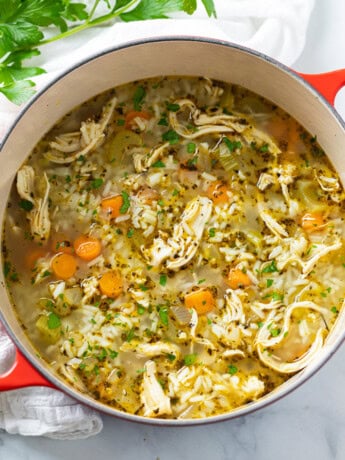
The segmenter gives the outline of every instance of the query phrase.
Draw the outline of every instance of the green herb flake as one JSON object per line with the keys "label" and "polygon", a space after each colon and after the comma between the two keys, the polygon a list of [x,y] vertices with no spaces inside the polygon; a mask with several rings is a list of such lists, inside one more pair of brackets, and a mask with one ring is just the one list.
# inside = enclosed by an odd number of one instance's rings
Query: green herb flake
{"label": "green herb flake", "polygon": [[257,325],[260,330],[263,326],[265,324],[262,322],[258,322]]}
{"label": "green herb flake", "polygon": [[66,183],[70,183],[71,181],[72,180],[70,175],[66,175],[68,176],[65,176],[65,181]]}
{"label": "green herb flake", "polygon": [[228,372],[230,375],[234,375],[238,372],[238,368],[235,365],[231,364],[228,367]]}
{"label": "green herb flake", "polygon": [[134,234],[134,229],[132,228],[130,228],[127,233],[127,238],[132,238]]}
{"label": "green herb flake", "polygon": [[177,112],[179,109],[180,111],[180,105],[175,103],[166,103],[166,106],[168,111]]}
{"label": "green herb flake", "polygon": [[223,141],[227,147],[230,152],[232,152],[238,149],[241,149],[242,147],[242,143],[239,141],[232,141],[229,139],[225,137],[224,139],[223,137]]}
{"label": "green herb flake", "polygon": [[125,120],[123,119],[118,119],[117,122],[117,126],[124,126],[125,124]]}
{"label": "green herb flake", "polygon": [[3,270],[5,278],[7,278],[11,270],[11,263],[9,261],[5,261],[4,264]]}
{"label": "green herb flake", "polygon": [[272,279],[267,279],[266,282],[266,287],[268,288],[272,286],[274,282],[274,280]]}
{"label": "green herb flake", "polygon": [[168,130],[170,131],[165,132],[162,137],[163,141],[167,141],[171,144],[169,145],[174,145],[178,143],[180,138],[176,131],[172,130]]}
{"label": "green herb flake", "polygon": [[207,280],[205,279],[199,279],[198,281],[198,285],[199,285],[205,282]]}
{"label": "green herb flake", "polygon": [[91,184],[91,188],[94,189],[98,189],[102,186],[104,182],[102,178],[96,178],[92,180]]}
{"label": "green herb flake", "polygon": [[118,352],[114,350],[110,349],[108,349],[108,352],[111,359],[115,359],[118,355]]}
{"label": "green herb flake", "polygon": [[276,337],[280,334],[281,330],[280,328],[269,328],[270,334],[271,332],[272,337]]}
{"label": "green herb flake", "polygon": [[174,189],[172,193],[172,196],[176,196],[179,195],[179,191],[176,189]]}
{"label": "green herb flake", "polygon": [[32,202],[28,200],[22,199],[19,202],[19,207],[24,210],[26,211],[30,211],[32,210],[34,206]]}
{"label": "green herb flake", "polygon": [[138,86],[135,91],[133,98],[134,109],[137,111],[141,111],[142,107],[143,101],[146,95],[146,92],[143,86]]}
{"label": "green herb flake", "polygon": [[137,312],[139,315],[143,315],[146,311],[145,307],[141,306],[143,305],[137,304]]}
{"label": "green herb flake", "polygon": [[262,145],[259,149],[260,152],[265,153],[269,151],[269,146],[266,142],[266,144]]}
{"label": "green herb flake", "polygon": [[216,231],[216,229],[214,228],[210,228],[209,231],[209,236],[211,237],[215,237]]}
{"label": "green herb flake", "polygon": [[56,329],[60,327],[61,325],[61,321],[60,317],[56,314],[52,312],[51,312],[48,317],[47,325],[49,329]]}
{"label": "green herb flake", "polygon": [[126,337],[126,341],[129,342],[133,339],[135,335],[135,331],[134,328],[131,328],[129,332],[127,333]]}
{"label": "green herb flake", "polygon": [[163,126],[169,126],[169,125],[168,121],[166,117],[160,117],[162,118],[158,121],[158,125]]}
{"label": "green herb flake", "polygon": [[149,290],[149,287],[146,286],[142,284],[140,286],[139,284],[139,288],[142,289],[140,290],[144,292]]}
{"label": "green herb flake", "polygon": [[335,307],[337,306],[332,306],[332,308],[330,309],[332,313],[337,314],[338,312],[337,308]]}
{"label": "green herb flake", "polygon": [[196,150],[196,144],[191,142],[187,144],[187,152],[190,154],[194,154]]}
{"label": "green herb flake", "polygon": [[195,364],[195,363],[197,359],[197,354],[195,353],[191,354],[188,354],[184,356],[184,364],[188,366]]}
{"label": "green herb flake", "polygon": [[268,265],[267,265],[262,269],[261,273],[270,273],[277,272],[279,271],[276,265],[276,262],[274,260]]}
{"label": "green herb flake", "polygon": [[162,168],[166,166],[164,162],[160,160],[159,160],[155,162],[151,165],[154,168]]}
{"label": "green herb flake", "polygon": [[163,325],[168,326],[169,321],[168,308],[167,306],[159,306],[158,309],[159,316],[160,320]]}
{"label": "green herb flake", "polygon": [[174,354],[170,353],[166,353],[166,356],[169,361],[172,362],[176,360],[176,356]]}
{"label": "green herb flake", "polygon": [[167,280],[167,276],[166,274],[162,274],[160,275],[159,284],[164,287],[165,285],[166,287]]}
{"label": "green herb flake", "polygon": [[122,214],[126,214],[130,206],[130,201],[128,193],[126,191],[122,191],[121,194],[123,202],[122,206],[120,208],[120,213]]}

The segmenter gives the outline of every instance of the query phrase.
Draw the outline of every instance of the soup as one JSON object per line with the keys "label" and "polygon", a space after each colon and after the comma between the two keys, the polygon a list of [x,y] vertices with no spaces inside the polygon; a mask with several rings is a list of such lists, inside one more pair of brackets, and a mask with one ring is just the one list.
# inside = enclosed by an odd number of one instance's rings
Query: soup
{"label": "soup", "polygon": [[4,267],[9,291],[19,317],[38,354],[78,390],[120,410],[142,416],[184,419],[206,417],[224,413],[262,397],[309,364],[320,350],[341,309],[345,290],[343,242],[345,232],[344,215],[344,193],[339,178],[315,139],[280,108],[242,88],[205,78],[173,78],[167,77],[131,83],[112,90],[89,101],[66,116],[40,141],[18,173],[9,199],[3,234]]}

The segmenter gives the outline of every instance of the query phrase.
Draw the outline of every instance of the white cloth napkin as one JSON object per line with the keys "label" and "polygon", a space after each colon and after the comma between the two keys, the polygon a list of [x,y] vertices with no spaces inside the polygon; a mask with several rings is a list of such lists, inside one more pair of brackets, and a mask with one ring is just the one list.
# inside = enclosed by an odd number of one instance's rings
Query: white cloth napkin
{"label": "white cloth napkin", "polygon": [[[38,88],[42,89],[54,78],[70,66],[102,50],[134,40],[162,36],[192,36],[214,38],[231,41],[262,52],[288,65],[292,64],[303,50],[309,18],[314,5],[314,0],[215,0],[218,19],[208,19],[201,6],[192,18],[182,14],[176,14],[174,19],[149,21],[132,23],[117,23],[108,27],[100,27],[46,46],[42,51],[42,55],[34,60],[33,65],[42,65],[48,72],[36,79]],[[18,433],[24,435],[39,435],[59,439],[69,439],[84,438],[98,433],[102,428],[102,421],[99,414],[77,403],[72,399],[56,390],[37,387],[0,393],[0,429],[4,429],[11,433]],[[13,345],[0,327],[0,375],[10,367],[13,360]],[[2,98],[0,104],[0,140],[20,109]]]}

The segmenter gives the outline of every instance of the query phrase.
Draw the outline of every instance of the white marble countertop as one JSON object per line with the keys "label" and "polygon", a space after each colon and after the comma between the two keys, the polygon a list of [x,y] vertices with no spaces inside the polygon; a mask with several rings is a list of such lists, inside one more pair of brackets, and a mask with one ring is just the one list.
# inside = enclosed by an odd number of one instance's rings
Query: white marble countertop
{"label": "white marble countertop", "polygon": [[[55,441],[43,438],[27,438],[0,433],[0,460],[77,460],[81,459],[156,460],[196,459],[201,460],[291,460],[345,460],[345,345],[343,345],[333,358],[311,379],[298,389],[282,400],[256,413],[223,423],[198,427],[178,428],[163,428],[129,423],[108,417],[104,417],[104,429],[98,436],[82,441]],[[345,0],[316,0],[316,7],[311,19],[305,51],[293,68],[303,72],[317,73],[345,67]],[[345,88],[336,99],[336,107],[345,119]]]}

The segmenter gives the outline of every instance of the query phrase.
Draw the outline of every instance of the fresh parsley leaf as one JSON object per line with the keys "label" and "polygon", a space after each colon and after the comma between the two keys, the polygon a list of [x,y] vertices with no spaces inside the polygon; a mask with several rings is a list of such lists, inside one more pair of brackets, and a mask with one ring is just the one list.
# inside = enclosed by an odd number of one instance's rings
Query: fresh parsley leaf
{"label": "fresh parsley leaf", "polygon": [[127,237],[130,238],[132,238],[134,234],[134,229],[132,228],[130,228],[127,233]]}
{"label": "fresh parsley leaf", "polygon": [[214,2],[213,0],[202,0],[202,2],[204,6],[209,17],[213,16],[215,19],[217,16],[215,7]]}
{"label": "fresh parsley leaf", "polygon": [[272,286],[274,281],[273,279],[267,279],[266,282],[266,287],[268,288]]}
{"label": "fresh parsley leaf", "polygon": [[146,92],[143,86],[138,86],[135,91],[133,98],[134,109],[137,111],[141,111],[143,101],[146,95]]}
{"label": "fresh parsley leaf", "polygon": [[120,214],[126,214],[130,206],[130,201],[128,193],[126,191],[122,191],[121,194],[123,201],[123,203],[121,207],[120,208]]}
{"label": "fresh parsley leaf", "polygon": [[160,19],[167,18],[167,15],[174,12],[180,11],[184,9],[184,0],[161,0],[157,1],[147,0],[141,0],[135,8],[128,12],[121,14],[120,17],[123,21],[127,22],[132,21],[152,19]]}
{"label": "fresh parsley leaf", "polygon": [[51,312],[48,317],[47,325],[49,329],[55,329],[61,326],[61,321],[59,316],[52,312]]}
{"label": "fresh parsley leaf", "polygon": [[109,355],[111,359],[115,359],[118,355],[118,354],[119,353],[114,350],[110,349],[108,350],[109,354]]}
{"label": "fresh parsley leaf", "polygon": [[176,356],[175,355],[171,353],[167,353],[166,356],[169,361],[172,362],[176,359]]}
{"label": "fresh parsley leaf", "polygon": [[210,237],[214,237],[216,233],[216,229],[214,228],[210,228],[209,231],[209,235]]}
{"label": "fresh parsley leaf", "polygon": [[183,5],[183,9],[186,13],[190,15],[194,13],[196,11],[197,7],[197,0],[184,0]]}
{"label": "fresh parsley leaf", "polygon": [[4,94],[10,101],[17,105],[20,105],[25,102],[31,97],[35,94],[35,90],[32,88],[35,86],[33,82],[29,80],[24,80],[22,81],[17,81],[6,86],[0,87],[0,92]]}

